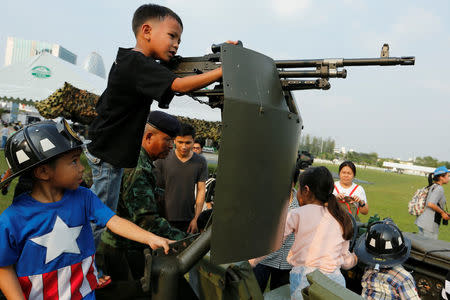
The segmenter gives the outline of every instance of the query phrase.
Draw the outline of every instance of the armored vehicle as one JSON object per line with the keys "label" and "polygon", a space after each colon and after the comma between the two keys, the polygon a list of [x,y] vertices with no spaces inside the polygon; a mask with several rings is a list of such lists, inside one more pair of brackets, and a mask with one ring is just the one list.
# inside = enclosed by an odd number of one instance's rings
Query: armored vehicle
{"label": "armored vehicle", "polygon": [[[180,76],[199,74],[219,67],[223,67],[223,80],[211,88],[200,90],[187,94],[195,100],[222,111],[222,132],[216,180],[214,198],[214,212],[204,232],[172,244],[169,256],[158,250],[145,252],[145,271],[139,283],[146,294],[137,297],[113,280],[116,290],[108,293],[108,287],[97,292],[98,299],[198,299],[283,299],[290,296],[286,286],[262,295],[247,259],[265,255],[278,249],[282,241],[292,177],[298,153],[298,148],[303,122],[292,91],[308,89],[330,89],[329,78],[346,78],[345,66],[378,66],[414,65],[415,57],[391,57],[385,50],[380,58],[322,59],[300,60],[275,60],[240,45],[222,44],[212,46],[212,53],[201,57],[175,57],[167,66]],[[431,243],[411,234],[409,238],[413,241],[413,250],[410,258],[405,264],[406,269],[413,270],[421,296],[434,299],[443,283],[446,272],[450,270],[448,254],[450,243],[442,242]],[[350,290],[337,286],[317,271],[309,275],[311,286],[304,291],[305,299],[360,299],[357,282],[361,280],[361,271],[358,267],[347,274]],[[189,281],[189,287],[184,283],[187,276]],[[278,147],[272,147],[273,141],[277,142]],[[355,224],[355,239],[358,230]],[[169,103],[159,103],[167,107]]]}
{"label": "armored vehicle", "polygon": [[[269,57],[239,45],[223,44],[212,46],[213,53],[200,57],[176,58],[167,66],[180,76],[199,74],[223,66],[223,81],[211,88],[195,91],[188,95],[197,101],[222,110],[222,132],[214,197],[215,204],[212,221],[202,234],[173,244],[171,255],[163,255],[161,251],[147,252],[145,273],[142,282],[143,288],[149,292],[153,299],[184,299],[189,295],[179,283],[181,277],[189,272],[189,280],[196,299],[283,299],[290,291],[285,287],[262,296],[247,261],[248,259],[265,255],[279,248],[281,244],[288,204],[291,177],[294,169],[303,122],[291,91],[309,89],[330,89],[329,78],[346,78],[347,71],[341,67],[379,65],[383,66],[404,65],[414,65],[415,57],[390,57],[387,51],[379,58],[289,60],[275,61]],[[422,295],[434,295],[442,283],[444,272],[449,269],[448,259],[428,250],[416,248],[405,266],[415,272]],[[327,299],[331,294],[336,299],[361,298],[357,294],[349,290],[337,287],[319,274],[310,275],[312,285],[304,294],[311,299]],[[348,277],[356,282],[361,279],[361,272],[356,269]],[[421,245],[425,243],[415,236],[411,235],[414,244]],[[358,293],[357,284],[352,289]],[[271,147],[276,140],[278,147]],[[450,248],[447,242],[442,247]]]}

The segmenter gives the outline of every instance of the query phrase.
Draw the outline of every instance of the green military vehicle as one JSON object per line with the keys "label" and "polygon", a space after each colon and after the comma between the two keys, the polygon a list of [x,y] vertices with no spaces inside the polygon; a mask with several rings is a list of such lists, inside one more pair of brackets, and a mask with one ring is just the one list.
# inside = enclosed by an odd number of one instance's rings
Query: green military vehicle
{"label": "green military vehicle", "polygon": [[[388,46],[383,45],[382,57],[364,59],[327,59],[274,61],[269,57],[238,45],[223,44],[212,47],[213,53],[201,57],[175,58],[169,66],[180,76],[202,73],[223,66],[223,81],[210,89],[204,89],[188,94],[197,101],[222,110],[222,132],[214,199],[215,203],[212,223],[200,236],[174,244],[174,252],[167,256],[158,251],[146,254],[146,270],[142,282],[144,288],[151,293],[153,299],[181,299],[188,295],[183,291],[178,279],[189,271],[189,281],[197,299],[289,299],[289,290],[286,286],[262,295],[246,259],[262,256],[275,250],[281,245],[290,187],[290,180],[297,155],[300,134],[303,127],[300,113],[292,94],[292,90],[317,89],[330,89],[329,78],[346,78],[345,66],[390,65],[414,65],[415,57],[389,57]],[[411,256],[404,265],[415,277],[420,295],[424,299],[436,299],[442,288],[446,273],[450,270],[449,255],[450,243],[439,241],[430,241],[414,234],[405,233],[412,242]],[[346,274],[350,289],[341,288],[317,272],[310,275],[311,286],[303,293],[307,299],[360,299],[362,266],[357,266]],[[271,147],[274,140],[279,147]],[[265,149],[259,152],[254,149]]]}
{"label": "green military vehicle", "polygon": [[[292,93],[294,90],[317,89],[330,89],[329,78],[346,78],[347,71],[341,67],[378,65],[382,66],[405,65],[414,65],[415,57],[390,57],[385,50],[379,58],[289,60],[275,61],[269,57],[239,45],[223,44],[213,46],[213,53],[200,57],[176,58],[167,66],[180,76],[202,73],[223,66],[223,80],[212,88],[195,91],[188,95],[197,101],[222,110],[222,132],[214,196],[215,207],[212,220],[203,233],[172,244],[170,254],[165,256],[161,251],[146,250],[144,275],[135,289],[143,289],[145,293],[132,291],[126,283],[113,282],[114,287],[96,291],[98,299],[229,299],[289,299],[289,290],[287,286],[262,294],[247,260],[273,252],[281,246],[287,212],[291,177],[294,169],[303,122]],[[424,299],[436,299],[444,282],[445,274],[450,270],[449,255],[450,243],[439,241],[430,241],[413,234],[406,233],[412,242],[411,256],[404,265],[415,277],[420,295]],[[346,273],[349,289],[342,288],[317,271],[309,275],[311,286],[304,290],[305,299],[359,299],[362,266],[358,266]],[[85,109],[83,120],[92,117],[91,109]],[[85,102],[95,102],[92,98],[82,95]],[[50,114],[56,111],[46,107]],[[278,147],[272,147],[274,140]],[[186,277],[190,285],[186,285]]]}
{"label": "green military vehicle", "polygon": [[[345,66],[388,65],[414,65],[415,57],[390,57],[385,51],[381,58],[355,59],[275,60],[239,45],[221,44],[213,47],[213,53],[201,57],[175,58],[168,66],[180,76],[202,73],[223,66],[223,81],[212,88],[193,92],[188,95],[197,101],[222,110],[222,131],[214,198],[215,205],[212,221],[203,233],[173,244],[171,254],[165,255],[160,251],[146,252],[146,265],[145,274],[141,281],[143,288],[155,299],[289,299],[289,288],[285,286],[263,295],[260,291],[247,259],[265,255],[279,248],[281,244],[290,188],[290,180],[297,155],[300,134],[303,126],[301,116],[292,94],[292,90],[317,89],[330,89],[329,78],[346,78]],[[448,253],[450,243],[439,241],[430,241],[413,234],[406,233],[407,237],[412,241],[413,249],[410,257],[404,266],[412,272],[417,282],[419,292],[423,299],[436,299],[450,267]],[[312,285],[304,291],[305,299],[360,299],[362,266],[358,266],[346,273],[349,289],[340,287],[319,272],[310,273],[309,279]],[[190,288],[181,283],[184,274],[189,278]],[[278,147],[270,147],[275,140]]]}

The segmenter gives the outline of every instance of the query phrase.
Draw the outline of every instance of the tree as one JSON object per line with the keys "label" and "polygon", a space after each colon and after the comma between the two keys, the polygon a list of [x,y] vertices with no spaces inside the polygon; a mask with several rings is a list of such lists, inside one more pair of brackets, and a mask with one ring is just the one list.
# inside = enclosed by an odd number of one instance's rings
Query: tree
{"label": "tree", "polygon": [[438,165],[438,160],[430,156],[427,156],[423,157],[417,157],[415,161],[415,164],[422,166],[435,167],[439,166]]}

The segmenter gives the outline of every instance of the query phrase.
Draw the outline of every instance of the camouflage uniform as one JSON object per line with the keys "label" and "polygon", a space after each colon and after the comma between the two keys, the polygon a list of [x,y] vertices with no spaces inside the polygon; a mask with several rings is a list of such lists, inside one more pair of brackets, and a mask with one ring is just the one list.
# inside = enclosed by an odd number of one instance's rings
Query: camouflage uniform
{"label": "camouflage uniform", "polygon": [[[140,154],[136,168],[132,169],[125,169],[122,181],[117,211],[117,215],[134,223],[142,228],[155,234],[167,238],[177,240],[184,238],[186,234],[179,230],[171,226],[167,220],[159,215],[159,206],[156,199],[157,193],[159,192],[156,186],[156,178],[153,172],[154,167],[153,162],[145,150],[141,148]],[[109,246],[116,248],[125,248],[129,249],[138,247],[140,250],[146,246],[121,237],[108,230],[102,235],[102,241]]]}
{"label": "camouflage uniform", "polygon": [[[117,211],[117,215],[134,223],[144,229],[160,236],[175,240],[183,239],[187,234],[171,226],[166,219],[160,216],[157,195],[156,178],[153,172],[154,167],[153,162],[145,150],[142,147],[140,153],[136,168],[132,169],[125,169],[122,179],[121,187]],[[143,275],[143,250],[149,246],[120,237],[108,230],[102,234],[102,240],[97,251],[98,265],[107,274],[116,280],[137,280]]]}

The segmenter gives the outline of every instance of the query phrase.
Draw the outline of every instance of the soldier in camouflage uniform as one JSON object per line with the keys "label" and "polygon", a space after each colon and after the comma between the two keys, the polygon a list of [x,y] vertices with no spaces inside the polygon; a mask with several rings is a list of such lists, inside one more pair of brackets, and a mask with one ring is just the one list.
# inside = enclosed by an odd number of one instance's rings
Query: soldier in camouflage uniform
{"label": "soldier in camouflage uniform", "polygon": [[[184,238],[187,234],[170,226],[166,219],[160,216],[157,195],[156,179],[153,170],[153,160],[165,158],[173,147],[173,140],[180,128],[178,120],[172,116],[159,111],[150,112],[145,129],[140,154],[136,168],[132,169],[125,169],[122,181],[117,211],[117,215],[122,217],[153,233],[170,239],[177,240]],[[108,230],[103,234],[97,256],[102,256],[104,263],[98,262],[105,274],[111,275],[112,280],[136,281],[142,277],[144,266],[143,247],[134,242],[129,242]]]}

